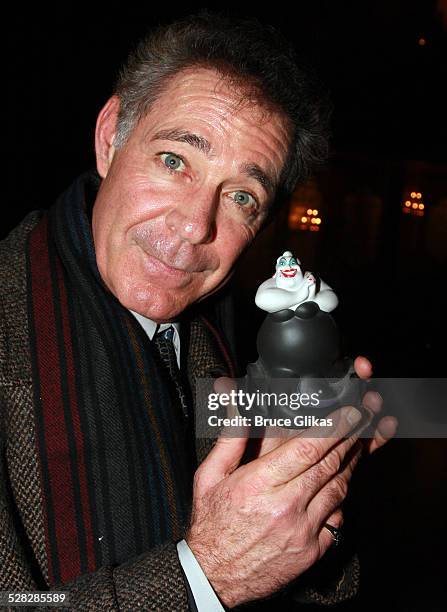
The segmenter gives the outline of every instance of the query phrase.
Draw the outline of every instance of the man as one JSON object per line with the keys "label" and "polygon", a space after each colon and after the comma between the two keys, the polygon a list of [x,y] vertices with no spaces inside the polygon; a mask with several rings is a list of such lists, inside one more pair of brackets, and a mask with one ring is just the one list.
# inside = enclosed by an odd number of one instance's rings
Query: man
{"label": "man", "polygon": [[[201,311],[202,301],[227,282],[236,261],[278,205],[326,151],[324,105],[312,79],[297,66],[291,50],[271,29],[203,14],[158,30],[138,47],[121,74],[116,91],[98,115],[95,141],[98,176],[90,173],[79,178],[47,213],[34,212],[2,243],[0,355],[2,383],[0,590],[69,590],[72,609],[126,609],[181,610],[193,606],[209,610],[263,598],[301,577],[293,593],[295,600],[331,603],[351,596],[357,588],[357,564],[354,559],[325,572],[317,563],[314,577],[304,574],[333,545],[333,535],[342,522],[341,505],[361,449],[356,436],[348,436],[361,416],[356,409],[343,409],[334,438],[264,439],[253,461],[244,461],[247,439],[220,438],[212,450],[192,438],[192,399],[197,378],[232,374],[223,339]],[[356,360],[358,375],[371,376],[368,360]],[[385,442],[383,434],[376,432],[370,451]],[[174,349],[167,336],[154,333],[167,327],[174,336]],[[372,412],[381,409],[378,398],[368,397]]]}

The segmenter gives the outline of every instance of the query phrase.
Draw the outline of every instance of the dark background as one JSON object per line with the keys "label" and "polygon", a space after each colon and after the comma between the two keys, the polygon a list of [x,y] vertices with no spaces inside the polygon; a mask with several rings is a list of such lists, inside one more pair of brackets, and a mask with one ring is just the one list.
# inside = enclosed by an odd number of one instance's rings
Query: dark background
{"label": "dark background", "polygon": [[[237,343],[242,362],[256,359],[255,337],[263,315],[252,303],[257,285],[271,275],[277,256],[288,247],[294,250],[306,268],[318,273],[335,289],[341,301],[335,316],[343,332],[346,354],[370,356],[377,376],[445,377],[447,221],[447,104],[445,86],[447,74],[447,9],[444,2],[389,0],[370,2],[315,1],[274,4],[260,11],[257,5],[247,5],[229,14],[250,15],[277,26],[316,67],[331,90],[334,104],[332,155],[327,166],[293,198],[297,207],[317,202],[322,221],[319,233],[290,228],[287,209],[259,238],[243,259],[234,282],[238,294]],[[5,236],[29,210],[48,207],[77,174],[94,165],[93,136],[96,115],[112,92],[116,70],[133,44],[151,25],[190,13],[205,5],[166,3],[165,8],[126,2],[84,7],[66,4],[63,12],[36,10],[31,14],[18,4],[4,21],[3,32],[9,43],[3,64],[8,105],[2,121],[5,132],[6,191],[0,237]],[[378,606],[401,611],[445,609],[445,511],[447,499],[447,446],[444,440],[393,440],[372,459],[365,461],[355,474],[347,517],[362,563],[362,589],[357,600],[339,607],[344,610],[376,610]],[[412,191],[421,192],[425,207],[423,218],[401,212]]]}

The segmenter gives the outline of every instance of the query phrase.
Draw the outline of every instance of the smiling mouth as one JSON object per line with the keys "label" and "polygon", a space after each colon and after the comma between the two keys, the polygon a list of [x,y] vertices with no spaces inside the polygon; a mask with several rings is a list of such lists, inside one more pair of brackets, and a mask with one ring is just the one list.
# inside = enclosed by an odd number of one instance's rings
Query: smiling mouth
{"label": "smiling mouth", "polygon": [[182,278],[191,274],[189,271],[182,269],[177,268],[165,263],[161,260],[145,252],[145,256],[151,268],[153,268],[162,275],[173,277]]}
{"label": "smiling mouth", "polygon": [[[205,272],[212,271],[208,261],[200,257],[184,256],[180,258],[181,268],[165,262],[162,253],[159,253],[151,248],[146,248],[149,242],[140,240],[138,234],[133,241],[135,245],[143,256],[144,265],[146,272],[153,276],[165,277],[166,281],[171,280],[181,282],[191,278],[192,275]],[[180,254],[176,253],[175,259],[180,257],[176,257]]]}
{"label": "smiling mouth", "polygon": [[296,269],[288,269],[286,270],[282,270],[281,273],[284,277],[288,278],[292,278],[296,275],[297,271]]}

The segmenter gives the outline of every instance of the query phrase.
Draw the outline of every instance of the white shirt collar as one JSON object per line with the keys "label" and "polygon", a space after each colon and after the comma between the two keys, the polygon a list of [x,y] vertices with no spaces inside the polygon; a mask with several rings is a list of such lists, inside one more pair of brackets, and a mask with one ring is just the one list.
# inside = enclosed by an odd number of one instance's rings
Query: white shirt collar
{"label": "white shirt collar", "polygon": [[148,336],[151,341],[156,333],[164,330],[172,326],[174,328],[173,343],[176,352],[177,362],[180,368],[180,325],[178,322],[168,323],[164,323],[158,324],[152,320],[136,312],[129,310],[136,319],[140,324]]}

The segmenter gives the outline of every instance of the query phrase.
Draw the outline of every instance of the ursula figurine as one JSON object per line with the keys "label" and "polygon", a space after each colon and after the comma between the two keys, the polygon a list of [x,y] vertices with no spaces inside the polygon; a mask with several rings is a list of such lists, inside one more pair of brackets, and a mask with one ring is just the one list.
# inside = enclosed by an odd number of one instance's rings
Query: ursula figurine
{"label": "ursula figurine", "polygon": [[286,251],[277,260],[275,273],[272,278],[267,280],[260,285],[255,298],[255,302],[258,307],[270,313],[277,312],[284,309],[295,310],[301,303],[312,301],[316,303],[323,312],[330,312],[335,309],[338,304],[338,299],[335,293],[325,282],[321,280],[317,289],[317,281],[311,272],[302,273],[301,263],[290,251]]}
{"label": "ursula figurine", "polygon": [[[286,251],[277,260],[274,275],[259,286],[255,299],[256,305],[268,313],[258,333],[257,340],[258,360],[248,365],[245,385],[247,389],[261,388],[269,392],[281,390],[318,395],[318,408],[314,408],[312,413],[322,415],[357,398],[357,392],[353,398],[353,386],[349,384],[354,371],[352,360],[340,357],[340,335],[334,320],[330,314],[338,304],[338,299],[332,288],[311,273],[302,271],[300,262],[290,251]],[[293,416],[294,412],[288,405],[270,407],[258,404],[252,413],[267,416]],[[307,411],[302,409],[302,415]]]}

